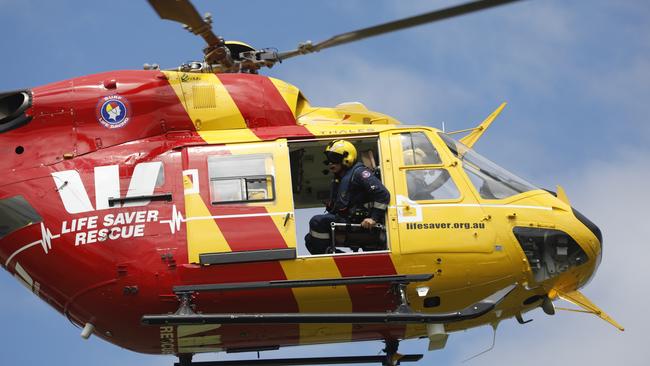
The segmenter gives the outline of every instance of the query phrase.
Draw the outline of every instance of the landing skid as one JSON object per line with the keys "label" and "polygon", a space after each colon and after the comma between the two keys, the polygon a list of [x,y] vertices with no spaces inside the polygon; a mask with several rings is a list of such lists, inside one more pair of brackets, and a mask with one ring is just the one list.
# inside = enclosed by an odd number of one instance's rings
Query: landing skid
{"label": "landing skid", "polygon": [[[338,324],[409,324],[413,323],[438,324],[477,318],[491,311],[515,288],[516,284],[507,286],[481,301],[456,312],[431,314],[411,311],[406,293],[406,284],[411,281],[426,280],[417,276],[409,278],[397,278],[390,277],[348,278],[343,280],[352,283],[390,283],[401,303],[394,312],[340,313],[247,313],[205,314],[195,312],[192,303],[192,294],[201,291],[221,291],[237,289],[247,289],[264,287],[315,287],[333,284],[332,280],[306,281],[284,281],[269,283],[256,283],[192,286],[191,288],[175,289],[180,301],[179,309],[173,314],[145,315],[141,318],[142,325],[157,326],[207,324],[304,324],[315,323]],[[399,341],[395,339],[386,339],[385,355],[302,358],[283,359],[192,362],[192,354],[178,354],[179,360],[174,366],[256,366],[321,365],[344,364],[377,363],[386,366],[396,366],[403,362],[415,362],[423,358],[422,354],[402,355],[397,352]],[[430,279],[432,275],[424,275]],[[339,284],[351,284],[335,282]]]}
{"label": "landing skid", "polygon": [[262,359],[248,360],[216,361],[207,361],[184,363],[175,363],[174,366],[280,366],[303,365],[325,365],[354,364],[373,363],[391,366],[404,362],[416,362],[423,358],[423,354],[412,354],[410,355],[402,355],[396,363],[387,361],[387,356],[383,355],[367,356],[353,356],[331,357],[301,358],[271,359],[266,360]]}
{"label": "landing skid", "polygon": [[422,359],[423,355],[419,354],[403,355],[398,353],[399,340],[395,339],[385,339],[386,346],[383,350],[386,355],[359,356],[321,357],[301,358],[263,359],[220,361],[210,361],[192,362],[193,354],[178,354],[179,362],[175,363],[174,366],[279,366],[302,365],[327,365],[350,364],[361,364],[376,363],[385,366],[394,366],[399,365],[403,362],[416,362]]}
{"label": "landing skid", "polygon": [[[333,280],[296,281],[275,281],[271,283],[253,283],[218,285],[198,285],[180,290],[175,289],[180,301],[179,309],[173,314],[156,314],[144,315],[141,319],[142,325],[155,326],[163,326],[209,324],[303,324],[316,323],[339,324],[429,324],[457,322],[481,317],[494,309],[498,303],[514,289],[514,284],[502,289],[485,299],[461,310],[447,313],[425,313],[412,311],[406,293],[406,284],[411,281],[422,281],[426,279],[431,279],[432,275],[420,276],[396,276],[359,277]],[[192,304],[192,294],[201,290],[206,291],[242,289],[279,287],[283,288],[328,286],[334,283],[342,285],[368,283],[387,283],[391,284],[400,304],[394,312],[323,313],[196,313]]]}

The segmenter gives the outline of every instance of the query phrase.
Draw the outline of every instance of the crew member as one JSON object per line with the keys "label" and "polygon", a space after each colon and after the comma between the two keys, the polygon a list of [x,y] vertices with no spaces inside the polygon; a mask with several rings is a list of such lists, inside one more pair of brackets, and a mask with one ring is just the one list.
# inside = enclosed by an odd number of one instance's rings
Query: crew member
{"label": "crew member", "polygon": [[310,221],[310,231],[305,238],[306,247],[311,254],[325,254],[331,246],[331,222],[354,223],[360,223],[363,228],[372,229],[377,223],[384,223],[387,206],[390,200],[390,194],[378,178],[363,164],[356,162],[357,152],[353,144],[345,140],[334,140],[326,147],[325,153],[329,170],[335,175],[331,186],[330,199],[326,206],[327,213],[314,216]]}

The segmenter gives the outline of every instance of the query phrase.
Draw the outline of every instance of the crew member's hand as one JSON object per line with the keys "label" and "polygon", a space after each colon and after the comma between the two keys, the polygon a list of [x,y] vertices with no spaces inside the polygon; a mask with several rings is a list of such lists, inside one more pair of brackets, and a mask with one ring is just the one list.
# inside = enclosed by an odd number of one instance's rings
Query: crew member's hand
{"label": "crew member's hand", "polygon": [[361,226],[366,229],[370,229],[377,223],[371,218],[366,218],[361,222]]}

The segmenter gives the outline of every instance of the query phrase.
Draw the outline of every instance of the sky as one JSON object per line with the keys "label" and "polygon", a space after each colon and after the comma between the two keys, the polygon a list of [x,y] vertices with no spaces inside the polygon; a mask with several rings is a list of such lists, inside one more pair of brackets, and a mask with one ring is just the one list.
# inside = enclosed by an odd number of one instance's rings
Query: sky
{"label": "sky", "polygon": [[[648,189],[650,178],[650,31],[650,3],[645,0],[608,1],[600,0],[530,0],[343,46],[286,61],[263,73],[297,85],[314,105],[332,106],[347,101],[360,101],[370,109],[389,114],[407,124],[428,125],[453,131],[475,126],[504,100],[508,106],[475,148],[489,158],[539,186],[551,189],[561,183],[573,205],[598,225],[604,233],[604,257],[595,277],[582,292],[627,328],[624,333],[592,315],[558,311],[552,318],[537,310],[524,315],[535,320],[523,326],[510,319],[499,324],[495,349],[463,364],[466,359],[488,348],[492,342],[492,328],[484,327],[451,334],[445,350],[428,353],[426,340],[404,341],[399,349],[404,353],[426,353],[420,365],[547,365],[551,363],[603,365],[645,365],[650,357],[646,331],[650,326],[650,316],[645,306],[650,300],[646,259],[650,258],[650,223]],[[114,0],[109,2],[71,1],[0,0],[0,90],[14,90],[104,71],[141,68],[143,63],[159,63],[164,69],[201,57],[202,42],[174,23],[160,20],[145,0]],[[254,46],[287,50],[306,40],[320,41],[336,34],[460,3],[456,1],[333,0],[329,1],[202,1],[194,1],[200,12],[212,12],[216,32],[228,39],[242,40]],[[7,272],[0,273],[0,321],[4,328],[0,335],[3,365],[171,365],[175,358],[135,354],[94,338],[81,340],[78,329],[15,281]],[[355,355],[376,354],[384,347],[379,341],[360,344],[292,348],[262,353],[263,358],[302,357],[309,355]],[[216,360],[239,358],[218,354]],[[196,360],[214,360],[214,354]]]}

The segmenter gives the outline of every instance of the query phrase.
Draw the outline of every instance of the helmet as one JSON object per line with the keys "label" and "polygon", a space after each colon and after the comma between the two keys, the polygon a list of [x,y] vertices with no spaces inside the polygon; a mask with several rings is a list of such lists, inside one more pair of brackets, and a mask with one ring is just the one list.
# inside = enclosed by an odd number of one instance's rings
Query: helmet
{"label": "helmet", "polygon": [[416,147],[415,149],[407,149],[403,151],[403,156],[405,165],[422,165],[426,164],[426,155],[422,149]]}
{"label": "helmet", "polygon": [[357,153],[356,149],[353,144],[348,141],[344,140],[335,140],[328,144],[324,152],[329,162],[342,164],[344,167],[349,168],[356,162],[357,157]]}

